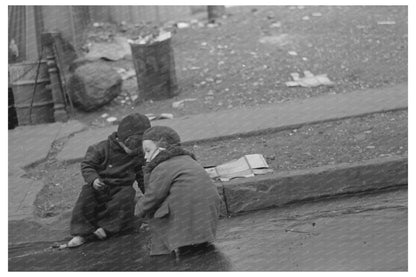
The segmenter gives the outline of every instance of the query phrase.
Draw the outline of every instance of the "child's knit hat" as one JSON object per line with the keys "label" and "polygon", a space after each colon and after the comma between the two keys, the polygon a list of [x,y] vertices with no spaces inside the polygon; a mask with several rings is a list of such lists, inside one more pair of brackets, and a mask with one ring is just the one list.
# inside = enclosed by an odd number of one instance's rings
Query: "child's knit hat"
{"label": "child's knit hat", "polygon": [[150,121],[149,121],[148,117],[139,113],[133,113],[123,118],[118,126],[117,135],[118,138],[122,141],[133,135],[137,135],[142,136],[145,131],[149,128],[151,127]]}
{"label": "child's knit hat", "polygon": [[165,126],[153,126],[144,132],[142,140],[151,140],[158,144],[159,147],[163,147],[166,148],[170,146],[180,146],[180,137],[178,133],[176,131],[169,127]]}

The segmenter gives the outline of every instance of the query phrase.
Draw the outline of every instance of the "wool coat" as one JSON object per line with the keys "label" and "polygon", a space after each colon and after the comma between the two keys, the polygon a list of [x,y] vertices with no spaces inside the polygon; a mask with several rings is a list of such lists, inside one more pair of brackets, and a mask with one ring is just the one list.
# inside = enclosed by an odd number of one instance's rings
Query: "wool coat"
{"label": "wool coat", "polygon": [[[109,138],[89,147],[84,159],[81,163],[81,171],[85,181],[85,185],[83,187],[73,210],[70,226],[71,235],[77,235],[86,236],[90,234],[100,227],[110,234],[117,233],[132,226],[134,216],[135,200],[136,191],[132,186],[136,179],[139,189],[144,190],[142,167],[145,163],[142,151],[131,154],[127,154],[116,140],[116,133],[113,133]],[[95,190],[92,186],[93,182],[96,178],[100,178],[107,186],[101,191]]]}
{"label": "wool coat", "polygon": [[117,134],[115,131],[107,139],[89,147],[86,153],[85,157],[81,163],[81,171],[85,181],[87,184],[91,185],[96,178],[100,178],[105,184],[111,187],[120,186],[131,186],[136,179],[141,189],[143,186],[143,182],[142,167],[145,163],[144,156],[140,149],[139,152],[132,154],[127,154],[125,151],[116,140]]}
{"label": "wool coat", "polygon": [[151,249],[151,255],[167,254],[180,247],[208,242],[213,242],[215,238],[221,200],[216,187],[202,166],[194,160],[194,155],[178,147],[172,147],[160,152],[144,169],[144,176],[146,191],[144,195],[138,200],[137,209],[139,217],[146,215],[150,218],[149,223],[152,244]]}

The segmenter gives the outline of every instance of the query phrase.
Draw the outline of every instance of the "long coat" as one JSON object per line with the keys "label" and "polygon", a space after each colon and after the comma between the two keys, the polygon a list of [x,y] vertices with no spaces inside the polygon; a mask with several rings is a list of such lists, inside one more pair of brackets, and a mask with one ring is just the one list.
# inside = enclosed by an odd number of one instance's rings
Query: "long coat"
{"label": "long coat", "polygon": [[[107,233],[114,234],[132,226],[134,215],[135,202],[134,201],[136,192],[132,185],[136,179],[139,188],[143,191],[144,187],[143,182],[143,176],[141,168],[144,163],[144,157],[142,151],[132,154],[127,154],[116,140],[116,133],[112,133],[107,139],[89,147],[84,159],[81,163],[81,170],[86,184],[83,186],[74,208],[70,224],[70,229],[71,235],[77,235],[86,236],[92,233],[99,227],[103,228]],[[92,183],[98,177],[107,185],[103,191],[98,191],[92,188]]]}
{"label": "long coat", "polygon": [[89,147],[86,153],[85,157],[81,163],[81,172],[87,185],[91,185],[94,180],[99,177],[105,184],[111,187],[120,186],[131,186],[136,179],[138,185],[142,190],[143,184],[142,167],[145,163],[143,153],[140,151],[133,154],[127,154],[116,140],[117,132],[113,132],[107,139]]}
{"label": "long coat", "polygon": [[145,181],[146,191],[143,197],[137,202],[138,217],[146,214],[151,218],[149,222],[152,240],[151,255],[167,254],[178,247],[208,242],[213,242],[215,239],[221,199],[215,186],[202,166],[194,160],[187,151],[176,147],[161,152],[156,157],[145,169]]}

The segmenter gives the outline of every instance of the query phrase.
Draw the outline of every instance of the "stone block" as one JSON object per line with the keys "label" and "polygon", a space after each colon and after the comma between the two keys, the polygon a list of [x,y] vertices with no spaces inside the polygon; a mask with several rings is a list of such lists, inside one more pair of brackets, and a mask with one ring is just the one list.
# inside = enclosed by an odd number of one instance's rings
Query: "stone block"
{"label": "stone block", "polygon": [[79,66],[68,81],[68,91],[75,106],[80,109],[86,111],[93,111],[109,103],[121,93],[122,79],[118,72],[110,66],[102,62],[95,62],[93,63],[89,63]]}
{"label": "stone block", "polygon": [[388,187],[396,185],[405,185],[408,181],[408,161],[407,157],[394,157],[392,158],[379,158],[352,164],[341,164],[333,166],[325,166],[317,168],[296,171],[285,173],[279,173],[244,179],[236,179],[223,184],[226,201],[227,209],[230,214],[267,208],[286,204],[290,202],[339,194],[357,192]]}
{"label": "stone block", "polygon": [[220,218],[223,218],[228,216],[227,208],[226,206],[226,202],[224,197],[224,193],[223,186],[221,183],[215,183],[217,189],[222,201],[220,207]]}

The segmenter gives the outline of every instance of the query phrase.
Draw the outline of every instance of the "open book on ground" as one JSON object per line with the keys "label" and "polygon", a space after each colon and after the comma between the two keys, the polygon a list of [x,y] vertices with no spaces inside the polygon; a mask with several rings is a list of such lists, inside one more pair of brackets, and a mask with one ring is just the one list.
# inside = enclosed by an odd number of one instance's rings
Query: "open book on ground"
{"label": "open book on ground", "polygon": [[243,177],[252,177],[259,174],[264,174],[272,172],[273,170],[269,168],[269,167],[263,155],[259,154],[251,154],[249,155],[245,155],[239,159],[233,160],[217,166],[213,167],[205,168],[205,169],[211,178],[218,178],[222,181],[228,181],[234,178]]}

